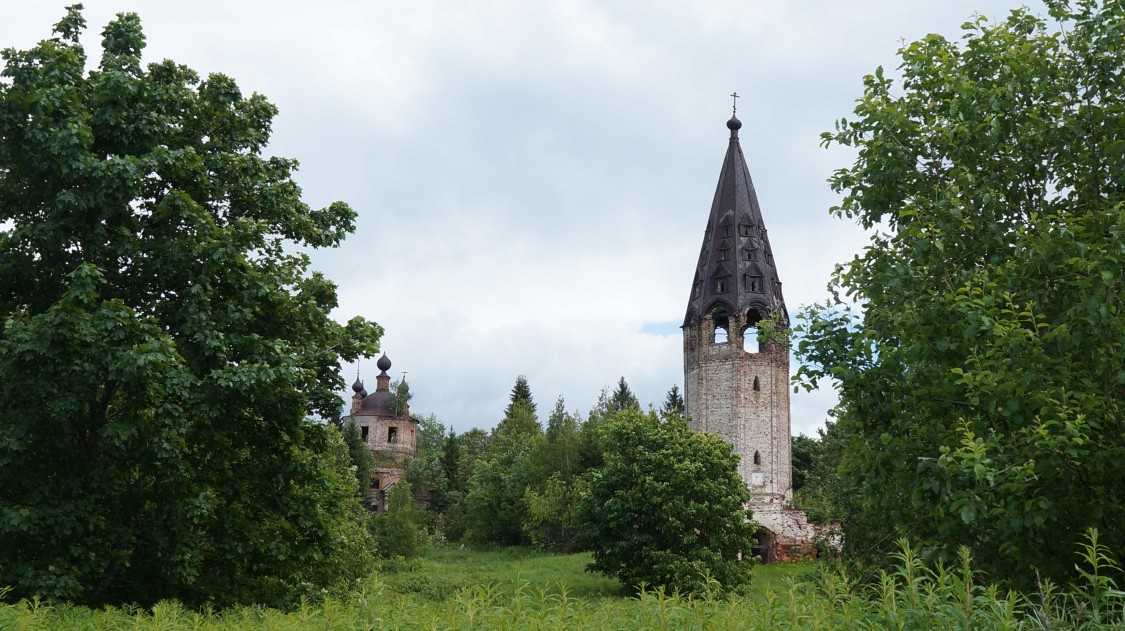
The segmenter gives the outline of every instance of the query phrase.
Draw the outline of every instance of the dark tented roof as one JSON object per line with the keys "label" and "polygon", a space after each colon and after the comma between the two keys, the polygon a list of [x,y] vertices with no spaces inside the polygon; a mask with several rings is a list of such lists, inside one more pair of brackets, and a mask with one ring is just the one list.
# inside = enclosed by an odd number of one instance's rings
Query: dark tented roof
{"label": "dark tented roof", "polygon": [[778,313],[784,325],[788,325],[788,317],[772,252],[754,188],[738,138],[741,123],[735,116],[726,124],[731,131],[730,139],[707,224],[683,326],[689,325],[693,318],[722,307],[728,314],[741,313],[756,309],[763,318]]}

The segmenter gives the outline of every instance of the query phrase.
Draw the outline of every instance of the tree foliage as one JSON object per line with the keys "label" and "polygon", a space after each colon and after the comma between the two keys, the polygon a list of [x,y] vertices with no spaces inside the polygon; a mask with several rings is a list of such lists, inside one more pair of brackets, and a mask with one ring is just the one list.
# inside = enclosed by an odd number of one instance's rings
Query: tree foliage
{"label": "tree foliage", "polygon": [[732,454],[730,445],[711,435],[697,433],[689,429],[685,420],[673,417],[662,421],[655,415],[627,410],[603,425],[606,465],[587,473],[588,490],[581,500],[579,542],[594,553],[589,569],[618,577],[627,587],[636,588],[643,584],[688,593],[704,592],[711,578],[725,590],[734,590],[750,581],[752,559],[740,559],[741,553],[750,551],[756,527],[746,506],[750,493],[737,472],[737,456]]}
{"label": "tree foliage", "polygon": [[673,384],[668,392],[664,403],[661,408],[661,412],[666,415],[685,416],[685,402],[677,384]]}
{"label": "tree foliage", "polygon": [[371,486],[375,478],[376,472],[376,461],[369,446],[362,438],[361,432],[354,419],[349,419],[344,425],[342,432],[345,443],[348,449],[351,465],[354,469],[357,486],[357,493],[362,496]]}
{"label": "tree foliage", "polygon": [[623,376],[621,376],[617,385],[609,400],[608,411],[611,415],[627,410],[640,410],[640,404],[637,398],[634,394]]}
{"label": "tree foliage", "polygon": [[867,77],[853,117],[841,120],[824,141],[857,149],[857,161],[830,179],[844,199],[835,212],[872,231],[870,245],[835,274],[833,300],[806,313],[800,350],[803,377],[837,379],[841,398],[838,427],[844,446],[840,469],[853,491],[844,506],[845,543],[854,552],[884,552],[900,533],[951,561],[959,545],[972,546],[976,560],[993,576],[1028,585],[1038,575],[1058,580],[1074,577],[1073,553],[1087,528],[1096,527],[1111,549],[1125,549],[1125,416],[1125,325],[1122,283],[1125,271],[1125,6],[1118,2],[1048,0],[1058,30],[1022,9],[996,25],[980,17],[965,25],[960,44],[933,34],[902,49],[901,81],[877,72]]}
{"label": "tree foliage", "polygon": [[388,400],[388,410],[395,416],[401,416],[407,413],[409,408],[409,401],[413,398],[413,394],[407,381],[403,377],[391,384]]}
{"label": "tree foliage", "polygon": [[425,536],[421,526],[422,518],[421,512],[416,505],[411,485],[405,480],[400,480],[392,486],[387,498],[388,511],[371,515],[370,526],[375,538],[379,556],[386,559],[399,557],[408,558],[419,556],[425,548]]}
{"label": "tree foliage", "polygon": [[466,497],[468,516],[468,537],[474,541],[507,545],[527,544],[523,527],[528,511],[524,500],[525,492],[534,481],[535,471],[532,456],[538,442],[542,440],[541,434],[518,431],[499,432],[487,453],[475,462]]}
{"label": "tree foliage", "polygon": [[537,408],[534,402],[526,376],[522,374],[518,376],[510,394],[510,401],[508,406],[505,410],[505,418],[509,417],[517,405],[524,404],[529,408],[533,416],[537,413]]}
{"label": "tree foliage", "polygon": [[0,584],[12,587],[9,597],[38,596],[91,603],[150,602],[173,596],[189,602],[279,601],[347,582],[360,569],[362,532],[346,449],[336,429],[311,423],[310,414],[333,419],[339,408],[339,361],[374,352],[382,329],[359,318],[342,327],[327,315],[337,306],[335,286],[309,269],[306,255],[285,253],[283,243],[312,248],[336,246],[354,227],[355,213],[342,203],[314,211],[301,201],[291,159],[262,156],[276,108],[260,95],[244,96],[226,75],[200,76],[170,61],[141,66],[144,38],[137,15],[121,14],[103,30],[101,63],[89,73],[79,37],[86,24],[76,5],[55,28],[56,36],[26,51],[5,50],[0,106],[0,410]]}

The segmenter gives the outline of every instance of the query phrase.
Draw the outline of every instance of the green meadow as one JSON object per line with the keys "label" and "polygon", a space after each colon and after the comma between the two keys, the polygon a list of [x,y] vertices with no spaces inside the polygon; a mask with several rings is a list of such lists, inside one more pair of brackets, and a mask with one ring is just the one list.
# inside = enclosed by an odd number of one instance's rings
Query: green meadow
{"label": "green meadow", "polygon": [[423,559],[389,561],[349,593],[299,605],[288,611],[255,607],[192,611],[175,602],[163,602],[148,610],[125,608],[94,609],[26,600],[0,606],[0,628],[20,630],[192,630],[509,629],[1125,629],[1125,595],[1103,575],[1107,559],[1089,546],[1079,558],[1087,584],[1063,589],[1045,583],[1037,594],[1027,596],[986,585],[973,571],[967,551],[957,567],[925,565],[914,550],[904,546],[895,556],[897,570],[880,574],[877,581],[860,584],[839,567],[823,561],[757,566],[751,587],[739,594],[722,598],[706,594],[689,600],[657,590],[626,595],[617,581],[585,572],[588,554],[557,555],[516,548],[488,550],[448,548],[431,549]]}

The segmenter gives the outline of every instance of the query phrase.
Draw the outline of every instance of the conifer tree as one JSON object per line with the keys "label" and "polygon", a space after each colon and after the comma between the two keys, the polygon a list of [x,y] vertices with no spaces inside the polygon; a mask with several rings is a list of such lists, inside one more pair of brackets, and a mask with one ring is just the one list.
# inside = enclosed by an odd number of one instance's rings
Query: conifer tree
{"label": "conifer tree", "polygon": [[609,401],[608,409],[610,414],[616,414],[626,410],[640,410],[640,403],[628,385],[624,377],[622,375]]}
{"label": "conifer tree", "polygon": [[678,384],[673,384],[667,394],[666,399],[660,411],[665,415],[669,415],[684,416],[685,412],[685,402],[679,391]]}
{"label": "conifer tree", "polygon": [[509,417],[512,413],[514,408],[521,403],[525,404],[530,410],[533,416],[537,413],[537,407],[533,400],[532,395],[526,376],[522,374],[518,376],[510,394],[510,402],[505,411],[505,417]]}

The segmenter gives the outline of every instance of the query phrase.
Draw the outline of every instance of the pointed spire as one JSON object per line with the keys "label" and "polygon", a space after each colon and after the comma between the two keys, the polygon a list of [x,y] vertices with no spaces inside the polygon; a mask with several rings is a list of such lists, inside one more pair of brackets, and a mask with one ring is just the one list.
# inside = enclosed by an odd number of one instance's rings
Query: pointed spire
{"label": "pointed spire", "polygon": [[[738,132],[742,124],[735,115],[726,123],[731,132],[730,141],[720,174],[703,241],[684,324],[689,325],[693,320],[720,307],[730,314],[756,310],[759,318],[779,313],[783,323],[788,325],[788,317],[781,291],[781,287],[756,194],[739,141]],[[738,99],[736,92],[731,98]]]}

